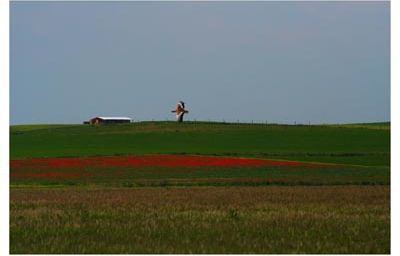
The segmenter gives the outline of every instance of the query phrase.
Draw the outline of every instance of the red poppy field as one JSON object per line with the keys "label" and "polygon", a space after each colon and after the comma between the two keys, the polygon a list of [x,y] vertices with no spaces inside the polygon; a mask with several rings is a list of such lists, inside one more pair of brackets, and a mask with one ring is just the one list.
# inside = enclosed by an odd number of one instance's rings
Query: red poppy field
{"label": "red poppy field", "polygon": [[330,184],[334,185],[359,184],[370,184],[383,185],[388,184],[388,173],[383,170],[378,175],[370,176],[371,171],[376,172],[379,168],[367,168],[329,164],[279,160],[243,158],[187,155],[136,155],[130,156],[82,157],[78,158],[41,158],[17,160],[10,160],[10,175],[12,184],[21,186],[34,184],[49,185],[84,185],[121,186],[174,186],[215,185],[223,186],[232,185],[248,185],[252,186],[267,185],[319,185]]}
{"label": "red poppy field", "polygon": [[327,164],[316,164],[292,161],[257,159],[242,158],[220,157],[199,156],[189,155],[146,155],[144,156],[114,156],[98,157],[64,158],[41,158],[22,160],[11,160],[10,164],[11,168],[35,167],[54,168],[74,168],[97,167],[242,167],[315,167],[320,167],[327,166]]}

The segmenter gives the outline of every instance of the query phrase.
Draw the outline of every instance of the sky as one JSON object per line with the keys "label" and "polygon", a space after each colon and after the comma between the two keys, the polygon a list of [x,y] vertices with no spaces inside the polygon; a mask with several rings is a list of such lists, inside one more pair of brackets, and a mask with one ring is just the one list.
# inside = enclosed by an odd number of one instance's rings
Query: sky
{"label": "sky", "polygon": [[127,116],[137,121],[152,120],[173,120],[176,101],[183,100],[189,112],[184,119],[201,120],[283,123],[348,123],[390,121],[390,2],[10,2],[10,124],[60,123],[80,123],[96,116]]}

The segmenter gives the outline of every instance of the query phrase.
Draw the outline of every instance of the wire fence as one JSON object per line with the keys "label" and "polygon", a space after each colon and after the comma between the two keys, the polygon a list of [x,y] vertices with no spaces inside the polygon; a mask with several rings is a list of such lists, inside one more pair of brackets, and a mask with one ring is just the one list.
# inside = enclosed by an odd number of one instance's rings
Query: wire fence
{"label": "wire fence", "polygon": [[[230,119],[188,119],[183,120],[183,123],[192,124],[198,124],[219,125],[223,124],[228,125],[296,125],[301,126],[322,125],[324,124],[311,123],[311,121],[300,121],[282,122],[263,120],[242,120],[238,119],[234,120]],[[132,121],[132,123],[137,123],[152,122],[156,123],[165,122],[177,122],[176,119],[168,118],[163,119],[140,120],[137,119]]]}

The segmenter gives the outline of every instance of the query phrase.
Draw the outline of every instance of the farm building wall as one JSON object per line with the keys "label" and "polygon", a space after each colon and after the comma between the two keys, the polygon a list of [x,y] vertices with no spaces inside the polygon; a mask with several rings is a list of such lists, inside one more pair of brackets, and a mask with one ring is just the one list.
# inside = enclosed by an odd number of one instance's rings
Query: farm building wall
{"label": "farm building wall", "polygon": [[125,119],[104,119],[96,117],[90,120],[90,124],[114,124],[125,123],[129,123],[132,121]]}

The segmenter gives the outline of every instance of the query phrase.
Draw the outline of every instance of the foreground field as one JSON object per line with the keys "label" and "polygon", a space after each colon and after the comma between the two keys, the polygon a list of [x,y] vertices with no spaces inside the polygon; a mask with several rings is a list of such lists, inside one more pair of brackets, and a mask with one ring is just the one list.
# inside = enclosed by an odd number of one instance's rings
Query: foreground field
{"label": "foreground field", "polygon": [[97,189],[90,190],[84,189],[29,189],[11,191],[11,253],[350,253],[390,253],[390,241],[389,188],[385,186],[353,186],[299,187],[231,187],[183,188]]}
{"label": "foreground field", "polygon": [[382,253],[390,253],[390,123],[320,126],[254,125],[245,124],[148,122],[125,125],[100,126],[66,125],[11,126],[10,164],[10,253]]}

